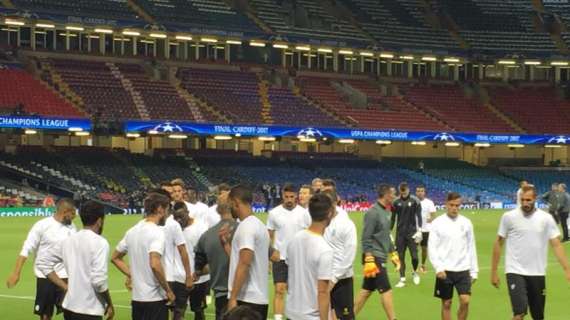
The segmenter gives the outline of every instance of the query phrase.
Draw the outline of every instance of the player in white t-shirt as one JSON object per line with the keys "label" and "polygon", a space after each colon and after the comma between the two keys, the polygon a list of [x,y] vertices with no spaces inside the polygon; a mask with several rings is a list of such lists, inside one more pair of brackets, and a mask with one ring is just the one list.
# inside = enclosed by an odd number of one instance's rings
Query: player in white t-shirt
{"label": "player in white t-shirt", "polygon": [[209,228],[214,226],[221,221],[221,217],[217,210],[218,204],[226,200],[230,190],[230,185],[222,183],[217,186],[217,196],[216,203],[209,208],[208,213],[206,218],[206,222]]}
{"label": "player in white t-shirt", "polygon": [[228,285],[229,293],[228,312],[239,305],[246,305],[252,309],[263,319],[267,319],[269,297],[268,288],[268,277],[269,259],[268,255],[270,244],[270,239],[266,227],[261,220],[254,216],[251,205],[253,201],[253,192],[247,187],[240,185],[232,188],[229,195],[229,200],[233,218],[239,218],[240,222],[236,229],[231,242],[230,263]]}
{"label": "player in white t-shirt", "polygon": [[186,203],[191,216],[195,219],[203,221],[205,223],[207,223],[207,219],[210,209],[205,203],[199,201],[198,196],[197,190],[192,186],[187,187],[187,197],[188,201]]}
{"label": "player in white t-shirt", "polygon": [[566,280],[570,283],[570,268],[560,238],[560,234],[554,218],[548,213],[535,207],[537,195],[534,185],[522,186],[521,206],[504,214],[499,225],[498,236],[493,249],[491,272],[491,284],[498,288],[500,282],[497,270],[503,245],[506,241],[506,249],[505,270],[513,314],[513,320],[522,320],[529,310],[533,319],[538,320],[544,319],[545,295],[545,277],[547,265],[548,243],[552,247],[554,254],[564,269]]}
{"label": "player in white t-shirt", "polygon": [[300,189],[299,190],[298,201],[300,206],[307,210],[308,210],[309,201],[311,197],[313,194],[312,189],[310,185],[302,185]]}
{"label": "player in white t-shirt", "polygon": [[333,276],[331,267],[333,256],[333,250],[324,239],[323,234],[329,224],[336,206],[328,196],[321,194],[317,194],[310,199],[309,208],[312,222],[308,229],[299,231],[290,241],[287,250],[288,279],[289,287],[286,314],[289,319],[296,320],[328,320],[330,307],[329,283]]}
{"label": "player in white t-shirt", "polygon": [[[56,212],[53,216],[42,219],[35,223],[29,232],[18,257],[16,263],[14,270],[10,275],[6,283],[8,288],[14,287],[19,281],[22,269],[30,254],[35,254],[34,271],[36,278],[36,296],[34,306],[34,313],[39,316],[41,320],[49,320],[53,315],[56,308],[59,314],[61,310],[60,302],[63,300],[64,292],[46,278],[46,276],[38,269],[37,262],[43,255],[49,253],[49,248],[58,242],[67,238],[76,232],[76,227],[72,222],[76,215],[76,209],[72,199],[63,198],[58,201],[56,207]],[[55,269],[59,277],[66,279],[68,278],[67,273],[62,263],[56,265]]]}
{"label": "player in white t-shirt", "polygon": [[420,185],[416,187],[416,195],[420,202],[421,203],[422,225],[420,228],[422,232],[422,240],[420,244],[421,245],[422,253],[420,270],[423,274],[427,272],[426,262],[428,254],[428,245],[431,222],[435,219],[436,209],[435,205],[432,200],[428,199],[426,196],[426,189],[424,185]]}
{"label": "player in white t-shirt", "polygon": [[270,211],[267,220],[267,227],[274,248],[280,252],[280,261],[272,264],[272,268],[275,287],[274,306],[274,320],[282,320],[285,309],[284,303],[287,286],[288,270],[285,261],[287,257],[287,247],[289,240],[293,238],[297,232],[306,228],[310,225],[311,219],[308,212],[303,208],[297,204],[297,192],[293,185],[287,183],[282,189],[282,195],[283,203]]}
{"label": "player in white t-shirt", "polygon": [[[163,194],[155,193],[150,193],[144,201],[146,217],[126,232],[124,238],[120,241],[112,255],[111,261],[121,272],[127,276],[127,286],[132,285],[132,319],[168,320],[168,315],[167,303],[174,304],[175,296],[166,279],[162,259],[165,249],[165,235],[164,228],[171,200]],[[130,266],[125,263],[124,258],[128,253]]]}

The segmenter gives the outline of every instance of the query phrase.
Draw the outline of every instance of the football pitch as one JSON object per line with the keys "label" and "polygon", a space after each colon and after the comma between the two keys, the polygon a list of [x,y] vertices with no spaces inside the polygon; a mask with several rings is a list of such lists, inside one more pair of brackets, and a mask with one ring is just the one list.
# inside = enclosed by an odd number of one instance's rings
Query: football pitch
{"label": "football pitch", "polygon": [[[0,278],[2,282],[0,288],[0,319],[38,319],[32,314],[35,291],[35,282],[31,259],[27,262],[18,285],[12,289],[6,289],[5,281],[13,268],[17,256],[28,231],[34,222],[41,218],[18,218],[0,218]],[[473,287],[469,319],[511,319],[510,306],[504,276],[501,276],[501,288],[496,290],[490,283],[490,266],[492,245],[495,238],[501,211],[493,210],[466,211],[461,212],[473,221],[476,235],[480,271],[478,280]],[[440,303],[438,299],[433,298],[434,274],[431,270],[423,276],[421,284],[417,286],[412,284],[410,275],[408,275],[408,286],[401,289],[394,289],[394,302],[397,315],[399,320],[418,319],[440,319]],[[547,279],[547,301],[545,318],[549,320],[570,320],[570,284],[566,281],[562,270],[550,252]],[[124,278],[111,263],[109,269],[109,285],[116,308],[116,319],[123,320],[130,319],[130,294],[123,285]],[[137,222],[141,216],[107,216],[103,233],[113,249],[126,230]],[[362,319],[386,319],[376,292],[357,318]],[[362,267],[360,263],[360,245],[354,266],[355,274],[355,297],[362,283]],[[351,217],[356,224],[360,236],[363,214],[352,212]],[[392,286],[398,281],[399,275],[390,267],[390,278]],[[207,319],[214,319],[213,305],[207,309]],[[74,222],[79,229],[82,223],[77,218]],[[193,319],[192,314],[188,313],[186,319]],[[408,265],[412,264],[408,253],[407,258]],[[453,311],[457,309],[457,302],[454,301]],[[565,243],[567,255],[569,245]],[[501,273],[504,257],[504,253],[500,269]],[[264,221],[266,215],[259,215]],[[54,319],[64,319],[61,315]],[[270,309],[270,320],[273,315]]]}

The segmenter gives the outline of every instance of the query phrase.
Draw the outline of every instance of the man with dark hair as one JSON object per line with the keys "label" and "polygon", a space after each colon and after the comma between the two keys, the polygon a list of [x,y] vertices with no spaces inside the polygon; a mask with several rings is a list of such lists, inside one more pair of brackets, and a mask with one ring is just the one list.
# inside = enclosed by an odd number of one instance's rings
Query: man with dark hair
{"label": "man with dark hair", "polygon": [[416,195],[420,201],[421,206],[422,218],[422,224],[421,228],[422,234],[422,239],[420,244],[422,251],[421,266],[420,268],[423,274],[427,272],[426,261],[428,253],[428,245],[429,235],[431,227],[431,222],[435,219],[436,209],[435,205],[432,200],[426,197],[426,190],[425,186],[421,185],[416,188]]}
{"label": "man with dark hair", "polygon": [[323,235],[332,218],[335,206],[333,202],[326,194],[317,194],[310,199],[309,210],[312,221],[308,229],[298,231],[290,241],[287,247],[288,282],[289,286],[286,316],[291,319],[328,320],[330,307],[329,281],[333,278],[331,267],[333,256],[333,250],[324,239]]}
{"label": "man with dark hair", "polygon": [[[57,307],[57,313],[61,313],[61,303],[64,296],[64,292],[46,277],[38,268],[38,260],[42,258],[44,254],[49,254],[49,248],[61,241],[66,239],[76,232],[76,227],[72,222],[76,215],[76,208],[72,199],[62,198],[56,203],[56,211],[54,215],[43,219],[35,223],[29,232],[18,257],[16,263],[14,270],[10,275],[7,281],[7,288],[13,288],[19,281],[22,269],[30,254],[34,253],[35,257],[34,270],[36,278],[36,295],[34,307],[34,313],[40,317],[40,320],[47,320],[51,319]],[[68,275],[63,264],[59,263],[53,268],[61,279],[67,279]]]}
{"label": "man with dark hair", "polygon": [[314,178],[311,183],[312,193],[315,194],[320,192],[322,188],[322,179],[318,178]]}
{"label": "man with dark hair", "polygon": [[293,238],[297,232],[306,228],[310,225],[311,219],[307,211],[297,204],[297,193],[295,187],[291,184],[285,184],[282,190],[283,203],[270,211],[267,220],[267,227],[271,241],[272,246],[280,252],[280,261],[272,264],[275,288],[274,305],[274,320],[282,320],[285,309],[284,301],[287,290],[287,280],[288,274],[287,265],[285,261],[287,257],[287,247],[289,240]]}
{"label": "man with dark hair", "polygon": [[[48,249],[49,253],[38,259],[38,267],[47,278],[59,287],[66,293],[62,306],[64,310],[64,319],[69,320],[93,320],[102,319],[103,315],[107,315],[107,319],[112,319],[114,315],[114,309],[108,289],[108,269],[109,245],[106,239],[101,236],[103,229],[105,215],[103,205],[93,201],[87,201],[81,206],[80,215],[84,229],[57,243]],[[55,271],[56,264],[63,264],[69,276],[68,282],[63,281]]]}
{"label": "man with dark hair", "polygon": [[541,196],[542,200],[546,202],[549,206],[548,208],[549,212],[552,216],[557,224],[560,222],[559,218],[558,213],[563,200],[563,195],[560,193],[558,183],[553,183],[551,186],[551,191],[547,192]]}
{"label": "man with dark hair", "polygon": [[338,319],[354,319],[354,298],[353,263],[356,255],[357,247],[357,234],[355,225],[348,215],[343,209],[336,205],[338,198],[334,181],[326,179],[323,183],[323,188],[322,193],[330,197],[335,206],[335,211],[329,226],[325,231],[324,237],[327,242],[333,249],[333,264],[332,262],[333,275],[330,282],[331,288],[331,306],[335,314]]}
{"label": "man with dark hair", "polygon": [[200,238],[197,245],[194,249],[195,253],[195,271],[199,276],[207,266],[209,270],[211,278],[210,282],[215,298],[215,306],[216,320],[221,320],[224,313],[226,312],[228,300],[229,255],[227,255],[219,235],[222,229],[227,229],[231,235],[237,226],[237,223],[232,215],[230,206],[226,197],[221,200],[217,205],[217,211],[221,218],[220,222],[215,225],[206,231]]}
{"label": "man with dark hair", "polygon": [[451,320],[451,309],[454,287],[459,295],[460,304],[457,315],[457,320],[467,320],[471,291],[471,285],[478,277],[478,265],[473,226],[470,220],[459,213],[462,200],[460,194],[451,191],[446,198],[446,209],[447,213],[435,219],[432,224],[430,237],[428,243],[430,260],[436,272],[435,297],[442,300],[442,320]]}
{"label": "man with dark hair", "polygon": [[208,227],[210,228],[217,224],[221,220],[221,216],[218,212],[217,208],[220,203],[226,201],[231,188],[228,184],[222,183],[217,186],[216,195],[216,204],[215,204],[209,208],[206,220]]}
{"label": "man with dark hair", "polygon": [[269,259],[268,255],[270,243],[270,239],[265,226],[253,213],[252,207],[253,195],[250,188],[241,185],[231,188],[229,200],[233,217],[241,221],[235,231],[231,244],[229,279],[229,292],[228,311],[239,305],[247,305],[256,311],[263,319],[267,319],[269,297],[268,290],[268,277]]}
{"label": "man with dark hair", "polygon": [[400,197],[396,199],[393,205],[391,224],[392,229],[397,221],[396,240],[396,245],[401,264],[400,273],[400,280],[395,287],[400,288],[405,287],[406,283],[406,269],[405,256],[406,250],[409,250],[412,258],[412,262],[413,270],[412,274],[414,284],[419,285],[420,279],[418,272],[419,263],[417,246],[421,239],[421,233],[420,226],[422,225],[421,206],[420,200],[411,194],[407,182],[403,182],[399,185]]}
{"label": "man with dark hair", "polygon": [[544,311],[546,299],[545,279],[549,242],[554,254],[563,268],[566,279],[570,283],[570,267],[563,247],[560,240],[560,234],[557,225],[552,216],[536,207],[536,189],[531,184],[522,188],[521,206],[504,214],[499,225],[498,235],[493,248],[491,271],[491,283],[498,288],[500,282],[497,270],[503,245],[506,241],[506,249],[505,270],[513,314],[513,320],[522,320],[530,309],[531,316],[535,320],[544,319]]}
{"label": "man with dark hair", "polygon": [[387,210],[387,206],[393,202],[394,196],[389,185],[381,184],[378,189],[378,198],[376,203],[365,213],[364,220],[364,225],[362,233],[362,250],[364,258],[364,278],[361,290],[355,303],[355,314],[359,313],[370,296],[372,292],[377,290],[381,296],[381,301],[388,320],[392,320],[396,319],[393,302],[393,297],[386,266],[390,253],[394,251],[393,245],[390,235],[390,217],[391,213]]}
{"label": "man with dark hair", "polygon": [[[112,262],[127,278],[127,284],[132,284],[132,320],[168,320],[168,315],[167,303],[174,304],[175,296],[167,281],[161,259],[165,251],[165,231],[160,227],[165,225],[170,205],[170,200],[167,196],[156,193],[150,193],[144,201],[146,217],[126,232],[125,236],[119,243],[112,255]],[[128,252],[130,259],[130,268],[124,260]]]}
{"label": "man with dark hair", "polygon": [[566,184],[562,183],[559,186],[559,191],[562,198],[560,208],[558,213],[560,220],[562,228],[562,233],[563,235],[562,242],[566,242],[570,241],[568,230],[568,219],[570,211],[570,194],[568,194]]}
{"label": "man with dark hair", "polygon": [[310,185],[302,185],[299,191],[298,200],[299,198],[299,205],[303,208],[307,210],[308,210],[309,201],[313,193],[312,189]]}
{"label": "man with dark hair", "polygon": [[200,220],[205,223],[207,223],[207,219],[209,208],[206,204],[200,201],[198,197],[198,192],[195,187],[189,186],[187,189],[188,202],[186,203],[191,217],[195,219]]}

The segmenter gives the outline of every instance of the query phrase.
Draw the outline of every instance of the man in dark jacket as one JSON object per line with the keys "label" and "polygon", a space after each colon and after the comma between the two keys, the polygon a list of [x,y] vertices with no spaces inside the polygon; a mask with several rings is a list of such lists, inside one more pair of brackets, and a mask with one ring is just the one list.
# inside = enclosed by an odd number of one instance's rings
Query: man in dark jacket
{"label": "man in dark jacket", "polygon": [[562,183],[559,186],[559,191],[562,197],[562,201],[558,212],[562,228],[563,236],[562,242],[566,242],[570,241],[569,237],[568,228],[568,219],[570,211],[570,194],[568,194],[566,184]]}
{"label": "man in dark jacket", "polygon": [[394,287],[399,288],[405,287],[406,283],[405,268],[406,270],[405,257],[406,248],[409,250],[412,258],[413,272],[413,283],[419,286],[420,278],[417,272],[419,264],[417,245],[421,240],[421,232],[419,228],[422,224],[421,209],[421,203],[418,198],[410,194],[409,187],[406,182],[402,182],[399,186],[400,193],[400,197],[394,201],[392,210],[391,229],[397,222],[396,235],[396,245],[401,263],[400,274],[400,282]]}
{"label": "man in dark jacket", "polygon": [[559,190],[558,183],[553,183],[551,187],[551,191],[548,192],[542,195],[542,200],[549,204],[549,212],[554,218],[557,224],[560,222],[558,214],[561,205],[564,199],[563,195]]}

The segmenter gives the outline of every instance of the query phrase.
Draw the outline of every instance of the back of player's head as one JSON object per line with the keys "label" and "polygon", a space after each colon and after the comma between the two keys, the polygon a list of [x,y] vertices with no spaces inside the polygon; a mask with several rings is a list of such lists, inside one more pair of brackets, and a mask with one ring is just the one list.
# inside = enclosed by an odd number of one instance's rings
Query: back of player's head
{"label": "back of player's head", "polygon": [[334,204],[336,204],[338,200],[338,196],[336,190],[328,189],[320,192],[320,194],[322,194],[329,197]]}
{"label": "back of player's head", "polygon": [[399,184],[399,188],[400,192],[408,191],[409,190],[409,186],[407,182],[402,182]]}
{"label": "back of player's head", "polygon": [[79,215],[82,222],[83,226],[92,226],[96,223],[99,218],[103,219],[105,215],[104,210],[104,206],[97,202],[90,200],[83,203],[80,209]]}
{"label": "back of player's head", "polygon": [[176,201],[173,205],[174,206],[172,208],[175,218],[178,213],[188,215],[188,209],[184,201]]}
{"label": "back of player's head", "polygon": [[230,311],[226,314],[224,315],[223,320],[262,320],[260,315],[248,306],[243,306],[243,305],[235,308]]}
{"label": "back of player's head", "polygon": [[318,222],[326,220],[329,216],[329,214],[334,205],[334,203],[330,197],[324,193],[320,193],[312,196],[309,201],[309,212],[311,216],[312,220]]}
{"label": "back of player's head", "polygon": [[294,185],[290,183],[287,183],[283,186],[282,191],[283,193],[290,192],[296,193],[297,191]]}
{"label": "back of player's head", "polygon": [[461,198],[461,195],[457,192],[448,192],[446,200],[447,202],[456,200]]}
{"label": "back of player's head", "polygon": [[234,187],[230,190],[229,197],[231,199],[237,200],[245,204],[250,205],[252,204],[253,200],[253,194],[252,189],[248,187],[243,185],[238,185]]}
{"label": "back of player's head", "polygon": [[523,194],[528,192],[532,192],[535,197],[537,194],[536,187],[532,184],[527,184],[521,188],[521,190]]}
{"label": "back of player's head", "polygon": [[228,193],[231,189],[231,187],[226,183],[222,183],[218,185],[217,188],[218,193],[225,192],[223,191],[228,191]]}
{"label": "back of player's head", "polygon": [[62,198],[58,200],[56,204],[56,210],[59,212],[70,210],[75,210],[76,208],[75,204],[73,200],[69,198]]}
{"label": "back of player's head", "polygon": [[336,184],[334,180],[330,179],[325,179],[323,180],[322,181],[322,187],[325,188],[331,188],[336,190]]}
{"label": "back of player's head", "polygon": [[219,215],[224,215],[231,214],[231,207],[229,203],[225,202],[220,202],[222,203],[218,203],[216,210]]}
{"label": "back of player's head", "polygon": [[378,187],[377,192],[378,190],[378,198],[380,199],[385,197],[386,196],[391,194],[392,193],[391,188],[391,186],[387,184],[380,184]]}
{"label": "back of player's head", "polygon": [[179,178],[178,178],[171,181],[171,185],[172,187],[177,186],[181,187],[182,189],[186,189],[185,183],[183,179]]}
{"label": "back of player's head", "polygon": [[168,208],[170,205],[170,198],[164,194],[156,192],[153,192],[148,194],[148,195],[144,200],[144,204],[145,214],[149,216],[157,214],[158,208],[162,207],[163,208]]}
{"label": "back of player's head", "polygon": [[172,200],[171,198],[171,194],[167,191],[163,189],[157,188],[156,189],[152,189],[148,192],[149,196],[151,194],[157,194],[162,195],[166,197],[170,200]]}
{"label": "back of player's head", "polygon": [[554,189],[558,187],[558,183],[556,182],[554,183],[552,183],[551,187]]}

